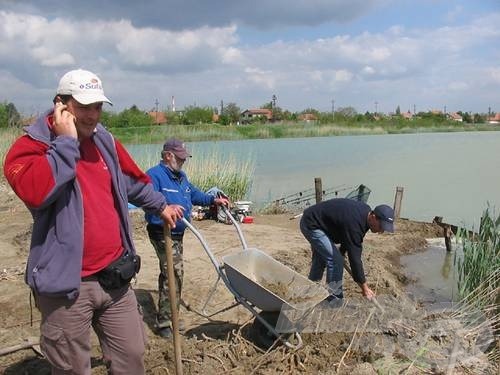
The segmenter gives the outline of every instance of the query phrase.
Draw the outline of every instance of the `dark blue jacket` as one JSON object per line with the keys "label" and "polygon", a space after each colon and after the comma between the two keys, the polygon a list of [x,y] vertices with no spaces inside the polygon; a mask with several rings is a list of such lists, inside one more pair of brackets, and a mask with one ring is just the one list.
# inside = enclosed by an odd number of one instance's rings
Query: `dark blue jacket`
{"label": "dark blue jacket", "polygon": [[[184,206],[184,217],[190,222],[192,207],[193,205],[208,206],[214,203],[215,196],[206,194],[190,183],[184,171],[174,172],[167,167],[162,161],[160,163],[146,172],[150,177],[155,190],[161,192],[165,197],[168,204],[174,204]],[[149,224],[159,225],[163,226],[163,220],[155,214],[146,213],[145,218]],[[185,230],[185,224],[179,219],[171,233],[176,236],[182,236]]]}
{"label": "dark blue jacket", "polygon": [[344,198],[337,198],[324,201],[309,207],[304,212],[301,221],[305,224],[308,229],[318,229],[324,232],[334,244],[341,244],[340,252],[343,254],[347,253],[353,276],[354,282],[363,283],[366,281],[361,257],[363,238],[369,229],[368,220],[368,215],[372,209],[366,203]]}

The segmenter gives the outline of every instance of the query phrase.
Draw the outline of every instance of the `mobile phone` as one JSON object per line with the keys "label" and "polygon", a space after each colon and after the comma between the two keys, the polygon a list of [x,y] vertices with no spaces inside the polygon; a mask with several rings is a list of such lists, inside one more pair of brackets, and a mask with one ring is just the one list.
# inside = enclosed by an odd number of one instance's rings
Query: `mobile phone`
{"label": "mobile phone", "polygon": [[54,103],[55,104],[59,102],[65,105],[67,104],[68,100],[70,97],[70,95],[56,95],[56,96],[53,101]]}
{"label": "mobile phone", "polygon": [[61,102],[63,104],[67,104],[67,98],[63,96],[57,96],[56,98],[56,102]]}

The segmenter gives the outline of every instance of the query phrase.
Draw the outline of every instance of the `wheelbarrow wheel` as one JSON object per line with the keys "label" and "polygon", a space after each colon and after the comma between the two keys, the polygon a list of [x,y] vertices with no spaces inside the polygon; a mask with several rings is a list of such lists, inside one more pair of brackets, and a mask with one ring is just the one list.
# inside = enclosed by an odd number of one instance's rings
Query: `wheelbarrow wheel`
{"label": "wheelbarrow wheel", "polygon": [[[253,339],[255,344],[261,348],[265,350],[269,349],[273,345],[277,338],[274,333],[269,330],[258,318],[255,318],[252,325]],[[275,328],[278,322],[280,312],[263,311],[258,314],[260,318],[264,319],[268,324]],[[286,340],[291,334],[282,338]]]}

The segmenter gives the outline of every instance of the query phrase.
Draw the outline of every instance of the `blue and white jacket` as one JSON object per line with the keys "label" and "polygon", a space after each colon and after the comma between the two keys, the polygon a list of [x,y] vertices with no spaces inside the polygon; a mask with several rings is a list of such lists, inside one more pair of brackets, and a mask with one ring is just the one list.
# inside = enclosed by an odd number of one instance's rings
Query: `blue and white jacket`
{"label": "blue and white jacket", "polygon": [[[201,191],[196,187],[190,183],[184,171],[173,172],[165,163],[161,162],[146,172],[149,176],[156,191],[161,192],[165,197],[168,204],[181,205],[184,209],[184,217],[190,222],[192,207],[193,205],[208,206],[214,203],[215,196],[207,194]],[[163,220],[156,215],[150,213],[146,213],[145,217],[148,224],[163,226]],[[175,236],[182,236],[186,227],[182,220],[178,220],[174,229],[170,232]]]}

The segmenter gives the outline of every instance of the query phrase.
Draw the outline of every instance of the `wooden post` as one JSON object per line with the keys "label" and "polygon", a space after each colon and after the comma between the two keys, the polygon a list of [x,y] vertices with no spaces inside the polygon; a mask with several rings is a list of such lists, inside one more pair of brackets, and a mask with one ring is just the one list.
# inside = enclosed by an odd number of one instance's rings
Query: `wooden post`
{"label": "wooden post", "polygon": [[365,202],[364,197],[365,191],[365,187],[362,183],[358,188],[358,201],[362,201]]}
{"label": "wooden post", "polygon": [[445,242],[445,246],[447,251],[450,252],[452,251],[452,247],[451,238],[454,233],[454,230],[457,231],[456,227],[453,228],[452,225],[443,222],[443,217],[439,216],[435,216],[432,222],[437,224],[443,228],[443,237]]}
{"label": "wooden post", "polygon": [[402,187],[396,187],[396,191],[394,203],[394,218],[400,218],[401,204],[402,201],[404,188]]}
{"label": "wooden post", "polygon": [[172,328],[174,349],[175,365],[175,375],[182,375],[183,373],[181,355],[181,345],[179,331],[177,303],[174,269],[173,258],[173,250],[170,226],[166,222],[164,225],[164,234],[166,258],[167,279],[171,309]]}
{"label": "wooden post", "polygon": [[315,187],[316,203],[318,203],[322,201],[323,190],[322,189],[322,181],[320,177],[317,177],[314,179]]}
{"label": "wooden post", "polygon": [[450,252],[452,251],[451,236],[453,232],[452,233],[452,229],[450,225],[445,225],[443,228],[443,232],[445,243],[446,249],[449,253]]}

